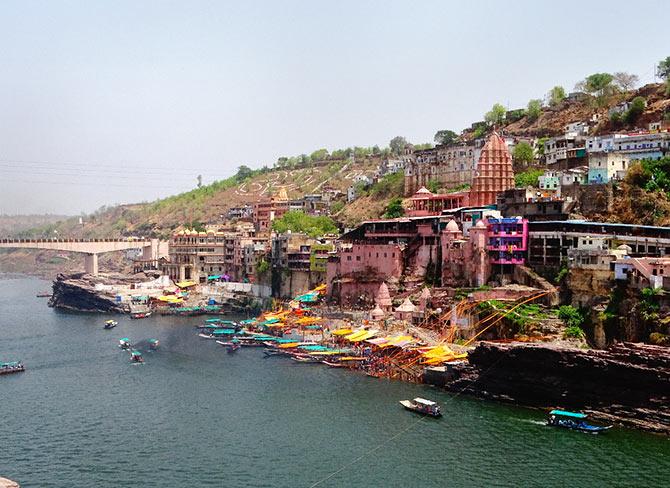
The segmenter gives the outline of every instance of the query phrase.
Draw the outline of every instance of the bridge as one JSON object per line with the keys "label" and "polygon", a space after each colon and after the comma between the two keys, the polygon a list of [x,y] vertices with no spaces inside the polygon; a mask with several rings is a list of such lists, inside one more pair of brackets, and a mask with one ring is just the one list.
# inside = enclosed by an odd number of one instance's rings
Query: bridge
{"label": "bridge", "polygon": [[98,256],[102,253],[135,249],[142,250],[142,261],[156,261],[162,257],[167,257],[168,251],[168,242],[157,239],[62,239],[0,239],[0,248],[48,250],[79,253],[85,254],[85,272],[94,275],[98,275]]}

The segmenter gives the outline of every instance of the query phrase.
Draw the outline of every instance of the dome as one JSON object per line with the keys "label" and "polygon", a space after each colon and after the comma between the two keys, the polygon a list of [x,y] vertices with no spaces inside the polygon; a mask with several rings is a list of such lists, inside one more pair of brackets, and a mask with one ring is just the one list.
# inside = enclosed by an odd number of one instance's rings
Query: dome
{"label": "dome", "polygon": [[427,196],[432,195],[432,192],[428,190],[425,186],[422,186],[416,193],[416,195],[425,195]]}
{"label": "dome", "polygon": [[476,228],[485,229],[486,227],[486,223],[485,225],[482,219],[479,219],[476,224],[475,227]]}
{"label": "dome", "polygon": [[630,253],[632,250],[633,249],[629,246],[625,244],[622,244],[617,247],[618,250],[627,251],[625,252]]}
{"label": "dome", "polygon": [[383,310],[378,306],[380,305],[376,305],[376,306],[371,312],[371,316],[373,320],[379,320],[383,318],[385,314]]}
{"label": "dome", "polygon": [[449,232],[459,232],[459,229],[458,225],[454,219],[450,220],[446,227],[446,230]]}
{"label": "dome", "polygon": [[398,312],[412,313],[416,311],[416,306],[410,301],[409,297],[405,299],[405,301],[395,310]]}

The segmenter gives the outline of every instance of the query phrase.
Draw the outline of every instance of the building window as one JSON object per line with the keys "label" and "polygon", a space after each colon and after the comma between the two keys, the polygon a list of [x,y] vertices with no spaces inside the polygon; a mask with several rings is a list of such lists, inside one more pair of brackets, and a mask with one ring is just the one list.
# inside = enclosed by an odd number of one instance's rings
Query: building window
{"label": "building window", "polygon": [[347,256],[347,261],[351,261],[351,256]]}
{"label": "building window", "polygon": [[356,256],[356,261],[360,261],[361,259],[361,257],[360,256]]}

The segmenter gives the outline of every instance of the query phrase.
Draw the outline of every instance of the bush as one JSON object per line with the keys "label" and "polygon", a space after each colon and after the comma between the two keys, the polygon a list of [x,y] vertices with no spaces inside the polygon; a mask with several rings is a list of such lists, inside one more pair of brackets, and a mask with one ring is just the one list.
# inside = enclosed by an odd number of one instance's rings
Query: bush
{"label": "bush", "polygon": [[397,172],[385,176],[372,185],[370,189],[370,194],[377,198],[382,197],[386,198],[393,197],[399,197],[403,195],[404,189],[404,172]]}
{"label": "bush", "polygon": [[343,209],[345,205],[344,202],[340,201],[337,201],[332,204],[330,209],[331,213],[335,214],[339,212]]}
{"label": "bush", "polygon": [[558,308],[558,316],[569,328],[574,327],[580,328],[584,321],[584,316],[579,310],[572,306],[568,305],[564,305]]}
{"label": "bush", "polygon": [[398,198],[393,198],[389,203],[386,208],[384,216],[386,218],[396,218],[400,217],[404,215],[404,209],[402,205],[402,199]]}
{"label": "bush", "polygon": [[638,96],[633,99],[629,108],[624,116],[626,123],[630,124],[634,124],[642,114],[646,106],[646,100],[642,97]]}
{"label": "bush", "polygon": [[585,338],[585,334],[581,327],[577,326],[571,326],[566,328],[563,332],[563,337],[567,339],[571,338],[578,339],[583,339]]}
{"label": "bush", "polygon": [[338,232],[338,228],[330,217],[324,216],[312,216],[305,214],[301,211],[289,211],[280,218],[274,221],[272,227],[276,232],[281,233],[289,231],[293,232],[304,233],[312,237],[318,237],[327,234],[333,234]]}
{"label": "bush", "polygon": [[530,169],[526,171],[515,174],[515,186],[518,188],[524,188],[530,186],[535,187],[539,186],[539,177],[543,175],[544,171],[540,169]]}

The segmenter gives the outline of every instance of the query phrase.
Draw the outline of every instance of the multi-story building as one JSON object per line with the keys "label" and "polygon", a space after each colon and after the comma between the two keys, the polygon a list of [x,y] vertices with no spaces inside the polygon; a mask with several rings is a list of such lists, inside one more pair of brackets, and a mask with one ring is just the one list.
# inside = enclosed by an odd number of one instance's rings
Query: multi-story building
{"label": "multi-story building", "polygon": [[441,215],[444,210],[447,210],[467,206],[469,202],[469,192],[458,192],[443,194],[434,194],[424,187],[421,187],[410,199],[410,208],[406,210],[406,215],[413,217],[436,215]]}
{"label": "multi-story building", "polygon": [[458,144],[456,145],[439,145],[434,148],[415,151],[412,146],[408,146],[403,157],[405,168],[405,182],[404,189],[405,195],[412,195],[422,187],[428,186],[430,181],[436,181],[440,186],[449,189],[471,184],[476,163],[475,144]]}
{"label": "multi-story building", "polygon": [[528,229],[528,220],[518,217],[512,218],[488,219],[487,223],[488,235],[488,244],[487,248],[489,252],[491,264],[503,266],[510,265],[523,265],[525,262],[525,257],[527,249]]}
{"label": "multi-story building", "polygon": [[630,134],[625,137],[618,138],[614,140],[614,151],[622,154],[630,161],[646,159],[660,159],[669,152],[670,146],[670,132],[645,133]]}
{"label": "multi-story building", "polygon": [[563,220],[567,219],[569,215],[568,208],[568,202],[560,198],[555,190],[547,190],[543,192],[537,192],[532,189],[516,188],[518,189],[511,189],[499,194],[498,199],[498,209],[504,217],[513,218],[511,217],[522,216],[530,221],[547,220]]}
{"label": "multi-story building", "polygon": [[256,202],[253,206],[253,221],[257,232],[265,234],[271,231],[273,221],[282,217],[290,209],[289,199],[285,188],[281,188],[278,193],[270,198]]}
{"label": "multi-story building", "polygon": [[579,166],[584,165],[586,161],[585,139],[581,136],[568,134],[560,137],[551,138],[544,142],[544,153],[546,164],[554,168],[565,169],[573,168]]}
{"label": "multi-story building", "polygon": [[619,151],[597,152],[589,152],[589,160],[588,182],[591,184],[598,184],[607,183],[612,180],[620,180],[624,178],[629,166],[629,159],[627,154]]}

